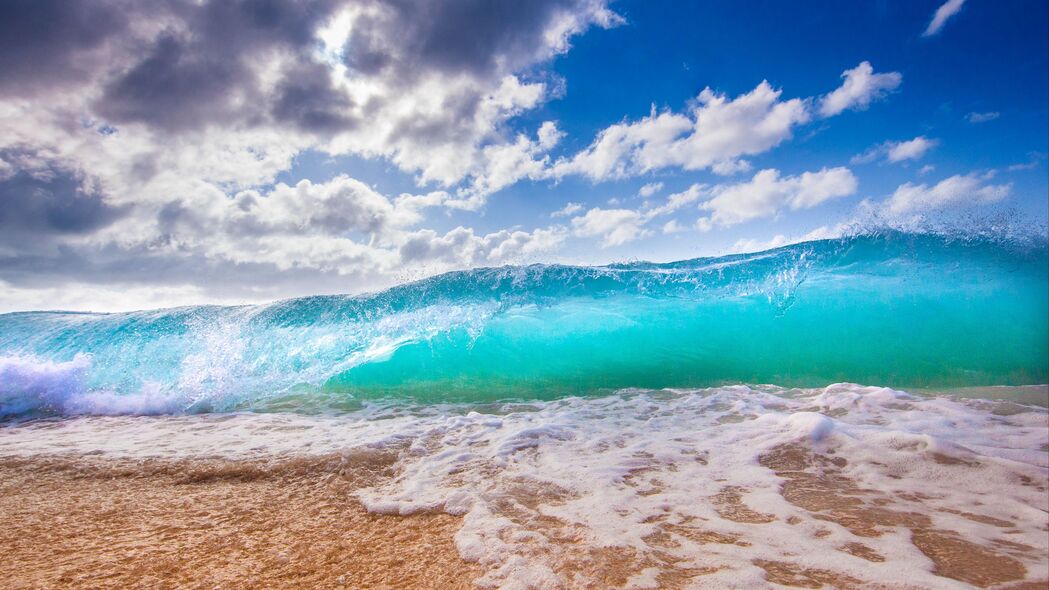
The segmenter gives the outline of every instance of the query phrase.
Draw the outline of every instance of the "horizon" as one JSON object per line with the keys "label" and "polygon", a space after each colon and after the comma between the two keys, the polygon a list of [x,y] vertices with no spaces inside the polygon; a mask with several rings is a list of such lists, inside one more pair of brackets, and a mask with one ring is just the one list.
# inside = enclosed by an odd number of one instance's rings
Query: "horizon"
{"label": "horizon", "polygon": [[[873,218],[904,225],[954,218],[983,217],[1002,211],[1017,223],[1043,227],[1049,219],[1049,137],[1049,5],[1025,2],[940,1],[851,5],[817,1],[803,11],[771,3],[759,9],[710,3],[675,6],[628,1],[552,0],[517,6],[435,2],[414,12],[396,2],[324,0],[187,4],[179,0],[129,8],[116,0],[92,0],[66,10],[57,2],[11,2],[0,8],[4,60],[0,60],[0,210],[0,312],[53,310],[111,312],[205,305],[251,305],[317,295],[359,295],[457,270],[538,263],[589,266],[636,260],[666,262],[763,250],[842,234],[851,223]],[[470,31],[470,43],[451,31]]]}

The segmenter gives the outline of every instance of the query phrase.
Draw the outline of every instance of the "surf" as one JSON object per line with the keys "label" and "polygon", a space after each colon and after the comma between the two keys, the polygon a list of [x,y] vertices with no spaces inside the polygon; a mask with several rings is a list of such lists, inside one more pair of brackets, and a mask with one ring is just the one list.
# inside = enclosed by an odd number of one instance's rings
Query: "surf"
{"label": "surf", "polygon": [[791,245],[769,251],[662,263],[637,262],[602,266],[535,265],[476,269],[449,273],[364,295],[310,297],[254,306],[205,306],[111,314],[28,312],[0,315],[0,417],[100,414],[171,414],[249,410],[306,412],[358,408],[365,400],[392,398],[427,403],[544,399],[599,395],[626,388],[687,388],[766,383],[786,387],[818,387],[837,382],[868,383],[910,390],[1049,383],[1049,258],[1044,237],[1026,239],[883,231]]}

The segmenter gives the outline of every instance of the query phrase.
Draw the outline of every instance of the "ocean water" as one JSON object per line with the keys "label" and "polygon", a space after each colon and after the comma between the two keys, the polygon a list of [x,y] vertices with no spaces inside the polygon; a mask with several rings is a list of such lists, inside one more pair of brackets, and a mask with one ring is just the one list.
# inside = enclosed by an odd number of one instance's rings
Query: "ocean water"
{"label": "ocean water", "polygon": [[208,306],[113,314],[31,312],[0,315],[0,416],[148,413],[169,414],[250,410],[311,411],[356,407],[362,400],[395,398],[427,403],[542,399],[605,394],[623,388],[705,387],[737,383],[805,387],[849,382],[914,389],[1043,384],[1049,382],[1049,268],[1045,238],[1011,239],[888,232],[788,246],[767,252],[660,264],[636,263],[594,267],[543,265],[481,269],[442,275],[370,295],[314,297],[246,307]]}
{"label": "ocean water", "polygon": [[525,588],[603,587],[599,575],[613,567],[629,578],[617,587],[762,588],[785,576],[809,584],[950,589],[1049,579],[1049,258],[1045,239],[887,232],[800,244],[760,253],[659,264],[638,263],[591,267],[533,265],[451,273],[366,296],[306,298],[259,306],[190,308],[117,314],[23,313],[0,315],[0,457],[101,456],[121,460],[230,458],[279,466],[286,458],[335,455],[348,464],[383,452],[394,457],[393,475],[357,490],[356,497],[373,513],[404,514],[442,510],[464,518],[454,542],[463,558],[483,565],[482,587]]}

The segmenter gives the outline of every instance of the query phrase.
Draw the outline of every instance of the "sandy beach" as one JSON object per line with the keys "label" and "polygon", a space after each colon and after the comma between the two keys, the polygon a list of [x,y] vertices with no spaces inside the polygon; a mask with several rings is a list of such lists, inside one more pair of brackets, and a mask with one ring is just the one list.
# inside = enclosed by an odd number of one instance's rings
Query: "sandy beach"
{"label": "sandy beach", "polygon": [[[369,514],[353,493],[363,487],[381,485],[394,477],[396,454],[382,450],[274,460],[182,459],[131,459],[65,455],[1,458],[0,463],[0,552],[4,557],[4,588],[471,588],[484,567],[463,560],[454,541],[463,519],[440,512],[394,515]],[[716,495],[695,500],[709,504],[724,521],[759,533],[747,536],[725,533],[701,519],[649,518],[653,527],[643,540],[654,550],[644,555],[624,548],[602,546],[570,523],[552,516],[504,513],[530,534],[542,535],[550,541],[541,551],[568,588],[642,587],[638,578],[655,567],[651,588],[735,587],[712,575],[741,567],[715,558],[700,568],[674,553],[691,543],[701,561],[705,550],[722,545],[754,554],[749,564],[761,568],[765,586],[808,588],[927,588],[924,584],[893,584],[858,578],[833,567],[807,567],[786,555],[781,559],[762,559],[761,528],[785,524],[796,528],[800,547],[803,537],[825,538],[838,526],[858,540],[837,544],[836,552],[883,566],[894,559],[875,546],[890,531],[904,531],[946,586],[1033,590],[1049,587],[1046,580],[1030,580],[1026,564],[1045,559],[1045,549],[1016,541],[1019,523],[990,516],[971,506],[926,506],[924,494],[894,494],[861,486],[841,472],[847,461],[800,444],[783,444],[760,456],[760,464],[781,479],[780,497],[807,517],[780,518],[747,505],[747,488],[725,484]],[[975,543],[963,531],[938,527],[932,518],[945,513],[996,532],[993,543]],[[624,481],[643,497],[661,494],[657,470],[640,468]],[[558,504],[557,491],[523,484],[505,502]],[[1003,489],[1004,495],[1030,488],[1045,494],[1047,482],[1020,478],[1017,490]],[[949,456],[933,456],[933,462],[947,468],[972,468]],[[832,565],[838,557],[814,556]],[[1046,523],[1024,523],[1049,531]]]}
{"label": "sandy beach", "polygon": [[368,514],[349,492],[390,465],[381,457],[346,468],[336,456],[277,463],[234,461],[136,462],[83,458],[0,459],[0,552],[3,556],[4,589],[87,588],[469,588],[479,568],[461,561],[451,540],[460,519],[444,514],[380,516]]}

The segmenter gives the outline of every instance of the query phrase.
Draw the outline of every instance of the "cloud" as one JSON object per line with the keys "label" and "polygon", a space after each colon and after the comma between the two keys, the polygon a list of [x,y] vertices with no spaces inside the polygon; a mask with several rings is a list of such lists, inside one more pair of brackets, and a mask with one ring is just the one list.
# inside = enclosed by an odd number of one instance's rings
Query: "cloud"
{"label": "cloud", "polygon": [[707,188],[706,185],[698,184],[694,184],[684,191],[670,195],[664,204],[659,206],[648,209],[643,213],[646,220],[673,213],[687,206],[700,200]]}
{"label": "cloud", "polygon": [[581,204],[573,202],[567,202],[563,208],[554,212],[549,216],[554,217],[568,217],[582,210],[584,208]]}
{"label": "cloud", "polygon": [[[560,158],[548,172],[554,179],[577,173],[596,181],[626,178],[665,168],[675,167],[686,170],[709,170],[720,175],[732,175],[750,170],[750,164],[743,157],[763,153],[792,138],[795,128],[812,120],[812,98],[781,100],[782,91],[763,81],[749,92],[732,98],[708,88],[699,94],[687,112],[658,111],[653,107],[648,116],[636,121],[626,121],[609,126],[600,132],[590,146],[569,158]],[[861,110],[899,86],[903,77],[897,72],[875,74],[869,62],[863,62],[855,68],[844,72],[844,85],[821,98],[819,113],[826,118],[850,108]]]}
{"label": "cloud", "polygon": [[884,211],[891,216],[899,216],[908,214],[925,212],[955,206],[970,206],[994,203],[1007,197],[1011,193],[1012,184],[988,184],[984,177],[973,174],[968,175],[955,175],[945,179],[934,185],[905,183],[897,188],[893,194],[884,204]]}
{"label": "cloud", "polygon": [[[360,0],[241,0],[192,2],[165,0],[147,4],[117,0],[85,0],[72,7],[54,0],[6,3],[0,11],[0,109],[1,125],[24,120],[27,127],[50,128],[52,141],[67,145],[81,143],[103,127],[141,150],[168,151],[186,145],[227,152],[231,144],[267,151],[258,138],[278,135],[292,155],[304,149],[385,158],[423,181],[449,186],[477,176],[473,193],[497,190],[507,177],[493,149],[519,140],[506,130],[507,121],[549,99],[558,82],[540,69],[545,62],[569,49],[571,38],[593,26],[612,27],[624,22],[600,0],[542,0],[499,7],[482,0]],[[556,129],[546,126],[531,150],[532,157],[556,144]],[[74,123],[75,117],[93,122],[89,127]]]}
{"label": "cloud", "polygon": [[797,243],[838,238],[846,231],[847,227],[844,223],[833,226],[820,226],[800,236],[786,236],[782,234],[778,234],[768,240],[748,239],[740,239],[730,248],[730,252],[741,253],[761,252]]}
{"label": "cloud", "polygon": [[[269,192],[242,191],[229,199],[200,194],[195,200],[174,199],[154,212],[152,221],[139,210],[115,220],[100,216],[89,218],[117,236],[131,235],[139,227],[151,240],[122,243],[81,226],[33,227],[33,233],[75,234],[77,241],[66,240],[48,248],[10,250],[0,242],[0,278],[14,299],[25,300],[31,290],[75,283],[90,291],[117,289],[157,295],[147,306],[176,300],[163,293],[196,293],[218,300],[254,300],[348,290],[347,286],[374,288],[453,269],[521,262],[555,249],[567,237],[567,229],[557,226],[526,231],[504,229],[482,234],[461,225],[443,233],[416,226],[424,220],[422,210],[439,205],[448,195],[442,192],[386,196],[355,179],[343,175],[324,183],[300,182],[293,186],[278,184]],[[118,297],[104,304],[109,309],[127,297]],[[8,180],[20,178],[3,167]],[[12,221],[26,223],[27,215]],[[142,307],[142,301],[127,306]]]}
{"label": "cloud", "polygon": [[[127,0],[84,0],[73,5],[55,0],[13,1],[0,5],[0,129],[0,277],[9,292],[61,284],[108,285],[125,292],[154,293],[152,287],[224,300],[228,296],[255,298],[374,288],[408,277],[477,264],[496,264],[531,255],[565,238],[567,228],[504,229],[484,234],[462,226],[443,232],[427,228],[426,215],[433,209],[479,209],[491,193],[523,179],[546,177],[551,151],[563,135],[552,120],[526,130],[513,119],[557,95],[564,84],[546,67],[552,58],[569,50],[573,38],[592,27],[615,27],[624,21],[601,0],[542,0],[503,6],[483,0],[235,0],[134,2]],[[417,178],[419,194],[388,195],[349,177],[337,177],[325,183],[274,183],[304,151],[382,160]]]}
{"label": "cloud", "polygon": [[937,140],[920,136],[911,140],[896,143],[888,147],[887,156],[888,161],[894,163],[909,160],[916,160],[922,158],[927,152],[938,144]]}
{"label": "cloud", "polygon": [[109,225],[128,214],[128,207],[114,207],[106,201],[102,187],[67,162],[49,158],[47,154],[25,151],[0,150],[0,246],[24,251],[43,246],[54,246],[60,239],[87,235]]}
{"label": "cloud", "polygon": [[637,211],[625,209],[613,209],[591,208],[585,215],[573,218],[570,222],[575,236],[582,237],[600,237],[602,247],[608,247],[621,245],[649,234],[643,227],[645,221],[642,215]]}
{"label": "cloud", "polygon": [[663,189],[664,185],[662,182],[654,182],[652,183],[648,183],[644,185],[639,189],[638,193],[640,197],[646,198],[650,197]]}
{"label": "cloud", "polygon": [[700,209],[711,212],[708,216],[700,218],[697,222],[697,228],[706,231],[715,226],[729,226],[764,217],[771,217],[786,209],[794,210],[812,208],[829,200],[855,194],[859,182],[848,168],[822,168],[819,172],[808,172],[795,176],[780,177],[780,171],[773,169],[761,170],[749,181],[736,184],[719,186],[712,191],[713,197],[700,204]]}
{"label": "cloud", "polygon": [[976,124],[990,121],[1000,118],[1000,112],[985,112],[981,113],[977,112],[970,112],[965,116],[966,120],[970,123]]}
{"label": "cloud", "polygon": [[[657,220],[688,210],[709,211],[709,215],[700,218],[694,226],[705,232],[716,226],[730,226],[754,219],[773,216],[786,209],[795,210],[812,208],[830,200],[854,194],[858,184],[854,175],[846,168],[823,168],[816,172],[805,172],[799,175],[782,177],[777,169],[767,169],[759,172],[748,182],[710,186],[696,183],[685,190],[668,196],[661,204],[636,210],[621,208],[592,208],[583,215],[572,218],[571,225],[575,237],[600,237],[602,247],[616,246],[649,236],[653,233],[650,228]],[[688,229],[675,218],[664,221],[659,230],[664,234],[678,233]]]}
{"label": "cloud", "polygon": [[677,219],[672,219],[664,224],[662,228],[662,233],[667,235],[672,234],[688,231],[687,227],[679,223]]}
{"label": "cloud", "polygon": [[865,110],[873,102],[879,100],[900,86],[902,82],[902,75],[897,72],[880,73],[875,74],[872,65],[865,60],[855,68],[845,71],[842,75],[844,82],[839,88],[824,96],[820,103],[819,111],[822,116],[827,117],[834,116],[848,109],[857,110]]}
{"label": "cloud", "polygon": [[716,167],[725,172],[745,166],[737,162],[739,157],[764,152],[792,137],[793,128],[810,120],[805,101],[800,99],[780,100],[782,91],[775,89],[767,82],[763,82],[748,93],[732,98],[708,88],[702,91],[688,113],[652,112],[649,116],[634,122],[619,123],[602,130],[591,145],[571,158],[558,161],[551,172],[556,177],[572,174],[581,174],[595,181],[627,177],[667,167],[679,167],[686,170],[696,170]]}
{"label": "cloud", "polygon": [[475,234],[472,229],[458,227],[442,235],[432,230],[421,230],[409,235],[399,248],[400,259],[407,263],[426,263],[441,262],[452,268],[459,268],[519,261],[521,256],[548,251],[560,245],[565,240],[565,231],[560,228],[537,229],[531,232],[502,230],[481,236]]}
{"label": "cloud", "polygon": [[965,1],[966,0],[947,0],[937,9],[922,36],[927,37],[938,34],[948,19],[949,19],[960,11]]}
{"label": "cloud", "polygon": [[1035,151],[1027,153],[1029,158],[1027,162],[1023,163],[1014,164],[1007,167],[1007,170],[1011,172],[1035,169],[1039,166],[1041,162],[1047,158],[1047,154],[1040,152]]}
{"label": "cloud", "polygon": [[911,140],[903,141],[888,141],[873,147],[862,154],[853,157],[850,162],[854,164],[868,163],[883,157],[890,163],[896,163],[911,160],[921,159],[931,149],[938,145],[938,140],[927,138],[923,136],[919,136]]}
{"label": "cloud", "polygon": [[85,0],[70,4],[61,0],[12,0],[0,3],[0,96],[35,96],[42,91],[52,90],[84,82],[96,69],[103,66],[106,47],[110,40],[127,32],[130,25],[127,13],[128,3],[109,2],[102,0]]}

